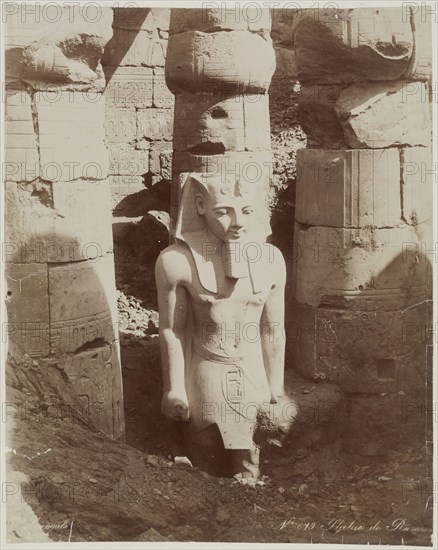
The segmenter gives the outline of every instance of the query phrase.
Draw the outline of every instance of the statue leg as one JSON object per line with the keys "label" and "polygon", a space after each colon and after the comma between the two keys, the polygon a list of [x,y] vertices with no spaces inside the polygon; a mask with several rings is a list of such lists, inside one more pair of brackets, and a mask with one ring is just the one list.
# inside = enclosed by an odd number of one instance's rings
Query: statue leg
{"label": "statue leg", "polygon": [[219,429],[214,423],[206,428],[197,432],[193,432],[186,428],[184,435],[184,442],[186,455],[191,461],[193,465],[198,467],[211,475],[221,477],[228,477],[232,475],[230,471],[230,451],[225,449]]}
{"label": "statue leg", "polygon": [[260,448],[256,445],[254,443],[252,449],[236,450],[229,451],[232,455],[232,475],[240,473],[245,478],[260,478],[260,472],[259,464],[260,458]]}

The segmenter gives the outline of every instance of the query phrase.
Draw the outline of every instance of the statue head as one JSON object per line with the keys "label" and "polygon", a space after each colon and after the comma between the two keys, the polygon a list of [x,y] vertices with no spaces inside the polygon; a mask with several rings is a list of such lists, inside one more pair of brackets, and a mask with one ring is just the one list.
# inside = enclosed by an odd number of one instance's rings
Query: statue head
{"label": "statue head", "polygon": [[205,184],[201,184],[196,180],[195,185],[198,191],[195,195],[195,202],[198,216],[203,217],[205,225],[214,236],[223,242],[232,242],[246,239],[256,231],[257,209],[261,207],[257,203],[257,185],[242,182],[236,178],[229,178],[224,182],[217,182],[211,178],[207,178]]}
{"label": "statue head", "polygon": [[263,273],[257,273],[263,268],[255,263],[250,266],[246,253],[248,246],[262,246],[270,232],[269,215],[259,184],[234,175],[225,177],[220,174],[206,173],[185,174],[183,183],[175,232],[175,237],[188,245],[192,253],[201,283],[206,289],[216,293],[217,289],[216,277],[212,257],[220,253],[226,276],[235,279],[250,276],[254,292],[259,292],[262,285]]}
{"label": "statue head", "polygon": [[268,210],[257,182],[248,181],[233,174],[224,177],[219,174],[201,173],[186,174],[182,190],[175,236],[184,241],[187,234],[201,231],[208,232],[224,243],[246,240],[264,241],[271,232],[270,227]]}

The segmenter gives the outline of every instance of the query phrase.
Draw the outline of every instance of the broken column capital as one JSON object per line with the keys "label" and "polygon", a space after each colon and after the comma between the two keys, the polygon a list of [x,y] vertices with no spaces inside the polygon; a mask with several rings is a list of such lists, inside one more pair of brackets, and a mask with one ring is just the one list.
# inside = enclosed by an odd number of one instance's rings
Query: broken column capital
{"label": "broken column capital", "polygon": [[16,10],[5,14],[5,30],[7,35],[5,72],[7,84],[23,81],[34,89],[49,89],[53,87],[78,91],[87,90],[102,91],[105,86],[105,77],[100,62],[106,44],[112,36],[112,9],[95,6],[93,13],[86,6],[66,5],[53,5],[51,11],[41,5],[33,6],[34,12],[23,4],[16,5]]}
{"label": "broken column capital", "polygon": [[426,80],[430,77],[431,64],[427,54],[427,46],[431,41],[431,24],[423,20],[405,6],[392,8],[324,9],[313,9],[303,10],[293,19],[293,41],[297,56],[298,79],[303,83],[315,83],[324,84],[367,81],[384,81],[408,78],[419,80]]}

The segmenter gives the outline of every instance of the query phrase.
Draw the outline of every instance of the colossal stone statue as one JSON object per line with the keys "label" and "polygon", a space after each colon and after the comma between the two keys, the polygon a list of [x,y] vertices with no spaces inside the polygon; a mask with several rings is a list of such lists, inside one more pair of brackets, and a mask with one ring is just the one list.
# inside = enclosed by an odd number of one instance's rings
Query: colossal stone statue
{"label": "colossal stone statue", "polygon": [[252,438],[261,413],[274,403],[284,402],[284,338],[283,331],[284,313],[285,263],[280,251],[264,241],[270,232],[267,209],[261,200],[260,187],[237,176],[192,173],[187,175],[183,184],[175,234],[177,241],[162,252],[156,264],[156,275],[160,316],[160,330],[164,393],[161,410],[166,417],[186,423],[184,429],[187,454],[193,462],[200,465],[206,461],[220,462],[219,469],[226,467],[229,475],[241,473],[243,477],[259,477],[259,451]]}

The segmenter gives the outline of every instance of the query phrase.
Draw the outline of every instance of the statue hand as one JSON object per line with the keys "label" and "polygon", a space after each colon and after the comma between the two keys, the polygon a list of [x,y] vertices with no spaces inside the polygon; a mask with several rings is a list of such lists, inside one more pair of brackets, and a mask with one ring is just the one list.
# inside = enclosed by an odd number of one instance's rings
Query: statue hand
{"label": "statue hand", "polygon": [[172,391],[165,392],[163,396],[161,408],[162,413],[169,419],[183,422],[187,422],[189,419],[189,414],[188,401],[187,396],[185,391],[174,391],[170,390]]}
{"label": "statue hand", "polygon": [[272,415],[272,420],[274,425],[280,432],[287,433],[294,422],[298,414],[298,407],[295,399],[286,391],[281,394],[271,395]]}

